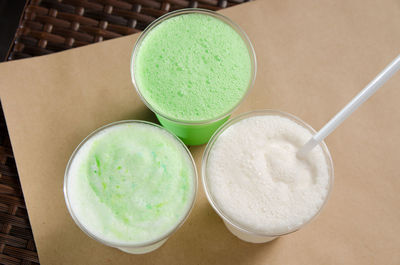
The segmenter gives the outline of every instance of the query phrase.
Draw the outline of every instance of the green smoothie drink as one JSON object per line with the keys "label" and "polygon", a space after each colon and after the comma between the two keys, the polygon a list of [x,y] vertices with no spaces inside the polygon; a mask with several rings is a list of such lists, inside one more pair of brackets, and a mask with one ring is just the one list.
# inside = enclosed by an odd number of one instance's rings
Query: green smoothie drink
{"label": "green smoothie drink", "polygon": [[197,175],[192,157],[183,143],[176,137],[160,126],[146,122],[136,121],[123,121],[108,125],[97,130],[90,135],[80,144],[71,157],[66,169],[64,186],[65,198],[71,215],[80,228],[90,236],[107,245],[115,247],[130,253],[144,253],[154,250],[163,244],[171,233],[175,231],[184,221],[188,215],[193,205],[197,188]]}
{"label": "green smoothie drink", "polygon": [[197,145],[206,143],[217,128],[228,119],[233,110],[239,105],[254,82],[256,67],[254,51],[248,38],[240,28],[227,18],[214,12],[198,9],[186,9],[167,14],[154,22],[145,30],[136,43],[132,58],[131,72],[133,82],[144,103],[156,114],[161,124],[179,137],[188,145]]}

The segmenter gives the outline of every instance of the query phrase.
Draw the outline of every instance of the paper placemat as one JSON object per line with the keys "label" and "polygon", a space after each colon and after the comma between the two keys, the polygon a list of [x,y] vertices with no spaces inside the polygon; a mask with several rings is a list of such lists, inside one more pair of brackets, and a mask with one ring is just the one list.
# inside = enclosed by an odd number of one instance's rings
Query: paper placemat
{"label": "paper placemat", "polygon": [[[86,135],[104,124],[123,119],[141,119],[155,121],[154,115],[142,104],[131,83],[129,68],[131,51],[137,35],[122,38],[42,57],[0,64],[0,93],[41,264],[259,264],[400,264],[400,174],[398,169],[400,144],[399,73],[327,139],[335,167],[335,181],[332,195],[321,215],[303,229],[267,244],[252,244],[241,241],[230,234],[208,203],[201,185],[193,212],[182,228],[157,251],[143,255],[129,255],[96,242],[80,231],[68,214],[62,191],[65,166],[73,150]],[[332,1],[260,0],[221,11],[240,25],[248,34],[254,45],[258,61],[257,81],[249,96],[235,113],[264,108],[279,109],[297,115],[318,130],[387,64],[396,56],[400,49],[400,3],[395,0],[376,1],[372,0]],[[199,167],[204,146],[190,148]]]}

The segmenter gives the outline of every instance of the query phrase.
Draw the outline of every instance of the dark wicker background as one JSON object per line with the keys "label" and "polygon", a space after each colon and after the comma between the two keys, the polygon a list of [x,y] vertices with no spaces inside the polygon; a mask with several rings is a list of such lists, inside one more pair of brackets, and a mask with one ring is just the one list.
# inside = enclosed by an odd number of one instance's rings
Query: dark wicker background
{"label": "dark wicker background", "polygon": [[[48,54],[138,32],[142,30],[150,23],[158,17],[168,12],[182,8],[195,7],[216,10],[239,4],[248,0],[168,0],[162,1],[152,0],[36,0],[32,0],[27,3],[12,45],[7,56],[7,61],[12,60]],[[0,119],[0,230],[0,264],[38,264],[39,262],[17,172],[3,113],[1,108]]]}

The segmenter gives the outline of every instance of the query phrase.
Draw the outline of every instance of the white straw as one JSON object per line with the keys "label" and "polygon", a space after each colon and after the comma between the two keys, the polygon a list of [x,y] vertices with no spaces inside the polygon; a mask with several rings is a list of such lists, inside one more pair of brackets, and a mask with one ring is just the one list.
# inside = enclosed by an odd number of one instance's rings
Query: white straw
{"label": "white straw", "polygon": [[399,55],[359,93],[339,112],[318,132],[303,146],[299,149],[298,154],[300,157],[305,155],[312,149],[317,145],[334,130],[351,114],[363,103],[371,96],[389,79],[400,69],[400,55]]}

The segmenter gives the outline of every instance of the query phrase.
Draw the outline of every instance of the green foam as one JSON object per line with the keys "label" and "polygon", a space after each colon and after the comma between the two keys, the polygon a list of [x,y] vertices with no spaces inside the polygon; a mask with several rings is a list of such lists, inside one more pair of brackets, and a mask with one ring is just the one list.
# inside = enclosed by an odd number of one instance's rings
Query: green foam
{"label": "green foam", "polygon": [[176,226],[184,216],[191,204],[194,192],[194,171],[190,160],[180,143],[169,134],[159,128],[145,124],[122,124],[104,131],[87,143],[89,145],[80,157],[81,161],[76,179],[76,190],[71,192],[79,200],[86,204],[77,210],[88,228],[92,227],[100,236],[111,240],[125,242],[144,242],[158,238]]}
{"label": "green foam", "polygon": [[246,93],[251,77],[251,61],[248,49],[242,38],[231,26],[220,20],[209,15],[199,14],[186,14],[170,18],[153,28],[143,40],[140,46],[135,59],[134,70],[135,79],[142,95],[155,111],[165,116],[185,121],[200,121],[214,119],[226,113],[236,106]]}

